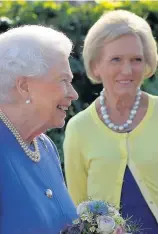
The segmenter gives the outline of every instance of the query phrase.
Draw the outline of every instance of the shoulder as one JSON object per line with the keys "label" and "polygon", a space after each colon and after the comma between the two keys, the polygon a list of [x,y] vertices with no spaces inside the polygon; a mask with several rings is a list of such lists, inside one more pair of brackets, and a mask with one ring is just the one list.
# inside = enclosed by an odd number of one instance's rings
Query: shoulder
{"label": "shoulder", "polygon": [[53,151],[54,151],[57,156],[59,156],[58,153],[57,147],[56,146],[52,139],[45,134],[43,132],[39,137],[41,141],[44,141],[48,147],[49,145],[50,149],[51,147]]}
{"label": "shoulder", "polygon": [[145,93],[148,95],[149,99],[153,100],[157,102],[158,102],[158,96],[157,95],[153,95],[148,93]]}
{"label": "shoulder", "polygon": [[92,116],[93,110],[95,106],[95,102],[94,102],[84,110],[80,111],[80,112],[70,119],[66,127],[66,132],[68,129],[75,130],[73,131],[78,130],[85,129],[86,125],[87,127],[89,126],[91,121],[92,121]]}
{"label": "shoulder", "polygon": [[146,93],[145,94],[147,95],[148,99],[148,103],[147,116],[151,118],[148,118],[149,121],[152,125],[154,122],[154,125],[156,121],[157,123],[158,117],[158,96]]}
{"label": "shoulder", "polygon": [[158,109],[158,96],[157,95],[147,94],[149,99],[149,103],[154,107],[154,110]]}

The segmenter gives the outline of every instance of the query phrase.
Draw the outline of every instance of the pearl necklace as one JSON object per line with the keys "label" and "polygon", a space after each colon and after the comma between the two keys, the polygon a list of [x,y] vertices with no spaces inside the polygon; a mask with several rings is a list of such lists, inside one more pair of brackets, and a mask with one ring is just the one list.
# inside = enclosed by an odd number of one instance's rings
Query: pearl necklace
{"label": "pearl necklace", "polygon": [[105,91],[104,88],[102,92],[101,90],[100,97],[101,112],[104,122],[107,126],[115,131],[123,131],[129,128],[129,124],[130,126],[133,122],[133,120],[137,113],[140,103],[142,92],[140,89],[138,89],[135,100],[134,104],[130,112],[128,120],[122,125],[117,125],[115,124],[111,121],[109,116],[107,112],[107,106],[106,108],[104,100],[105,96],[104,93]]}
{"label": "pearl necklace", "polygon": [[15,137],[18,142],[26,154],[31,160],[35,162],[39,162],[40,160],[40,154],[37,141],[35,138],[33,141],[35,149],[35,151],[30,150],[28,146],[24,141],[17,130],[6,116],[1,110],[0,112],[0,118],[12,133]]}

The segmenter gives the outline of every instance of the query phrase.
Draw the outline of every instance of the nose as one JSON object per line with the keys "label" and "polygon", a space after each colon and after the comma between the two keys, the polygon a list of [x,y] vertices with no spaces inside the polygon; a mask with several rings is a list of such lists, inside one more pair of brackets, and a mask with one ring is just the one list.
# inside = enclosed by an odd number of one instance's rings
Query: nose
{"label": "nose", "polygon": [[132,72],[132,68],[130,63],[128,62],[127,62],[123,64],[122,69],[122,74],[126,75],[130,75]]}
{"label": "nose", "polygon": [[71,84],[71,87],[69,91],[69,95],[68,95],[71,100],[77,100],[78,98],[79,97],[77,92]]}

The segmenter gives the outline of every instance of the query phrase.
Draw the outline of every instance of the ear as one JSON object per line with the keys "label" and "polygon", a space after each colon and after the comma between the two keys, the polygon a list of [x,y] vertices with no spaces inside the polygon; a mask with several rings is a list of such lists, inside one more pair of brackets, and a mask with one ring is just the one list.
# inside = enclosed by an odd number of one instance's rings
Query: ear
{"label": "ear", "polygon": [[91,61],[90,64],[92,72],[93,73],[95,77],[99,77],[100,73],[99,75],[99,63],[95,61]]}
{"label": "ear", "polygon": [[23,96],[24,99],[28,98],[29,94],[29,90],[28,79],[29,78],[25,77],[21,76],[23,77],[18,77],[16,80],[16,86],[18,93],[22,96]]}

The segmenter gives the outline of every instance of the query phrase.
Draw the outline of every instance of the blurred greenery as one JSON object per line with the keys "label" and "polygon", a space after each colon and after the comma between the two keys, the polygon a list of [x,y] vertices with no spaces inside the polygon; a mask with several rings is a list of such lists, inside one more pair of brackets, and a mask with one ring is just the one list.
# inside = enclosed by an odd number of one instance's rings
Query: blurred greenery
{"label": "blurred greenery", "polygon": [[[98,18],[106,11],[117,9],[125,9],[133,12],[147,19],[153,31],[155,38],[158,38],[158,1],[146,1],[142,0],[138,1],[123,1],[117,2],[103,1],[97,4],[93,2],[88,2],[84,4],[77,4],[77,5],[66,2],[57,3],[49,1],[19,1],[0,1],[0,33],[5,32],[9,28],[26,24],[39,24],[53,27],[62,31],[74,42],[74,49],[70,59],[71,66],[74,76],[73,84],[78,92],[80,99],[74,102],[68,112],[66,123],[74,115],[88,106],[99,94],[102,88],[101,85],[94,85],[87,79],[83,65],[82,55],[83,41],[89,29]],[[62,165],[63,167],[63,152],[62,147],[64,136],[64,132],[65,128],[61,129],[57,129],[49,130],[47,133],[56,144],[61,158]],[[158,74],[156,74],[142,84],[142,89],[152,94],[157,95],[158,93]]]}

